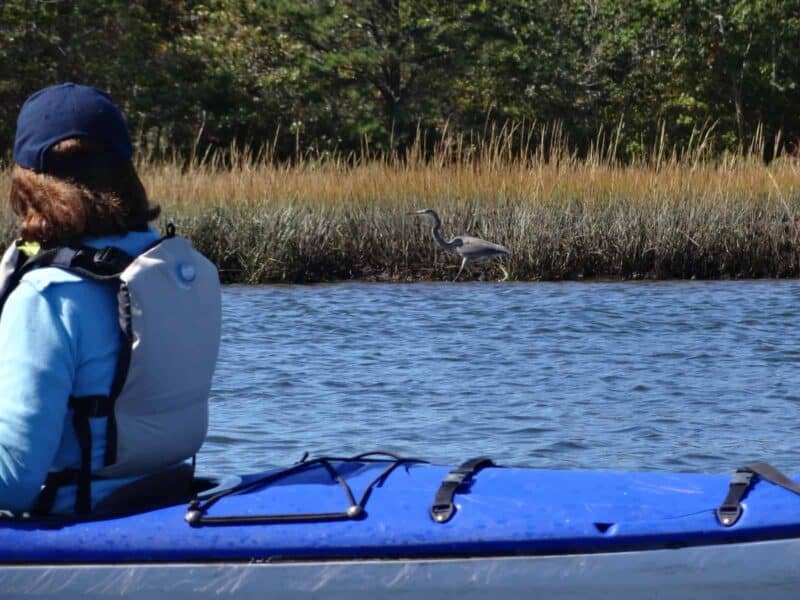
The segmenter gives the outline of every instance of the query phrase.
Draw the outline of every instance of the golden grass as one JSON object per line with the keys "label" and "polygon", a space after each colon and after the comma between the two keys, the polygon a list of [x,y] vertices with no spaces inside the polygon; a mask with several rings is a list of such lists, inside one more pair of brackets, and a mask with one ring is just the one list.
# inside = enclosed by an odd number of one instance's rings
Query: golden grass
{"label": "golden grass", "polygon": [[[220,265],[225,280],[252,283],[279,281],[313,281],[353,278],[404,280],[453,277],[459,259],[445,257],[433,244],[424,222],[404,214],[410,209],[433,207],[442,215],[446,235],[467,233],[505,244],[514,252],[505,262],[512,279],[555,279],[603,276],[627,278],[800,276],[798,221],[800,205],[800,161],[783,156],[766,166],[762,160],[764,142],[759,133],[753,146],[739,153],[713,157],[709,150],[710,130],[698,132],[685,148],[668,148],[662,135],[646,152],[624,164],[617,159],[622,130],[599,136],[586,157],[571,153],[558,128],[508,127],[474,141],[446,136],[430,149],[422,139],[403,156],[316,156],[309,153],[292,162],[278,163],[269,148],[256,155],[246,151],[231,151],[189,161],[140,159],[139,170],[151,197],[164,207],[164,219],[173,221]],[[472,268],[466,277],[493,277],[499,272],[490,265]],[[0,194],[7,195],[8,172],[0,172]]]}
{"label": "golden grass", "polygon": [[759,199],[780,202],[800,192],[800,162],[782,158],[767,166],[760,159],[764,144],[755,144],[748,153],[711,158],[703,147],[669,150],[659,145],[638,160],[624,165],[615,159],[617,142],[613,139],[606,145],[601,138],[584,159],[568,152],[559,132],[543,129],[535,139],[535,130],[519,137],[515,130],[491,134],[487,141],[467,145],[463,139],[445,139],[428,152],[420,142],[403,157],[377,157],[369,159],[335,156],[305,156],[293,163],[276,164],[268,151],[250,160],[248,152],[229,152],[230,164],[222,166],[221,154],[185,163],[179,160],[143,162],[139,168],[151,196],[167,206],[249,206],[267,203],[306,204],[317,206],[379,206],[392,210],[425,204],[444,208],[474,205],[495,207],[512,204],[555,207],[577,201],[588,208],[616,203],[639,205],[690,203],[698,207]]}

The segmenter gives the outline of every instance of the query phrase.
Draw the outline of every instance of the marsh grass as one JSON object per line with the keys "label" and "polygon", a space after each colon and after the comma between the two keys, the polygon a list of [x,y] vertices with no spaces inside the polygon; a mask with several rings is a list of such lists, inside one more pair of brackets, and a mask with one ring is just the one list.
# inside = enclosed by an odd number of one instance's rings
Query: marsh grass
{"label": "marsh grass", "polygon": [[[363,155],[347,156],[307,153],[288,162],[278,162],[268,147],[257,153],[243,149],[199,157],[192,160],[140,158],[139,170],[151,197],[163,206],[163,222],[171,221],[219,266],[225,282],[257,283],[330,281],[350,278],[398,281],[453,278],[460,259],[443,254],[433,242],[427,222],[404,213],[429,206],[441,214],[445,235],[469,234],[507,245],[513,254],[503,261],[511,280],[547,280],[593,278],[722,278],[797,277],[800,273],[800,164],[795,158],[780,156],[767,165],[763,162],[764,140],[759,131],[752,146],[732,155],[714,156],[710,151],[713,128],[700,129],[685,148],[669,147],[663,134],[638,155],[623,162],[616,157],[624,141],[622,128],[600,135],[583,157],[571,151],[559,127],[509,126],[475,139],[444,135],[430,148],[423,137],[401,156]],[[500,277],[499,267],[490,263],[471,267],[463,279],[490,279]],[[8,172],[0,174],[0,193],[7,194]]]}

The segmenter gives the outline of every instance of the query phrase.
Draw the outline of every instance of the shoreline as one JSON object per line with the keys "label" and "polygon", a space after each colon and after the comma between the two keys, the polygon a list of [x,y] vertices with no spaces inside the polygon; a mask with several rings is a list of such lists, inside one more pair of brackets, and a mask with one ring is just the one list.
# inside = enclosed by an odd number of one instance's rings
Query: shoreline
{"label": "shoreline", "polygon": [[[467,233],[508,246],[513,253],[499,261],[508,272],[508,281],[588,281],[602,282],[791,279],[800,277],[800,228],[796,220],[787,219],[783,208],[767,211],[759,208],[695,212],[677,210],[589,211],[576,216],[559,210],[532,210],[526,207],[486,213],[475,211],[471,217],[448,212],[449,221],[475,221],[474,227],[458,227]],[[382,211],[331,211],[268,207],[243,209],[217,209],[190,214],[167,208],[156,226],[162,232],[169,221],[218,267],[223,284],[320,283],[346,281],[396,283],[452,281],[460,265],[460,257],[446,254],[435,244],[428,227],[401,214]],[[467,265],[458,281],[498,281],[504,274],[495,261]],[[10,221],[0,223],[4,245],[12,241]],[[445,232],[458,230],[456,225],[447,222]]]}
{"label": "shoreline", "polygon": [[[701,160],[691,156],[624,165],[614,161],[582,159],[562,153],[559,161],[488,154],[475,160],[366,160],[353,163],[308,160],[290,164],[240,161],[224,166],[213,156],[206,162],[142,162],[136,166],[152,200],[163,208],[157,227],[162,230],[170,222],[218,267],[225,284],[314,283],[342,281],[410,282],[415,281],[452,281],[460,264],[460,257],[445,254],[434,242],[428,222],[406,212],[433,207],[441,217],[444,238],[469,235],[507,246],[512,254],[501,261],[511,281],[635,281],[788,279],[800,277],[800,160],[788,156],[767,165],[754,156],[738,155]],[[503,276],[499,268],[491,262],[468,265],[458,281],[498,280]],[[11,242],[11,217],[0,212],[0,242]],[[0,169],[0,198],[9,197],[10,173]]]}
{"label": "shoreline", "polygon": [[583,285],[611,285],[615,284],[646,285],[654,284],[675,285],[727,283],[733,284],[788,283],[800,281],[800,277],[721,279],[617,279],[601,277],[586,279],[562,280],[526,280],[504,281],[491,279],[459,280],[454,282],[449,280],[418,279],[414,280],[397,280],[366,278],[294,283],[290,282],[252,283],[227,283],[222,286],[226,288],[290,287],[300,286],[317,287],[356,285],[378,285],[395,286],[418,285],[465,285],[547,285],[570,284]]}
{"label": "shoreline", "polygon": [[[577,210],[525,206],[453,208],[443,217],[445,238],[457,231],[509,246],[513,254],[498,260],[467,265],[458,281],[497,281],[504,277],[498,261],[508,273],[507,281],[611,281],[615,282],[658,281],[791,279],[800,277],[800,220],[788,216],[784,204],[764,201],[701,209],[660,205],[630,206],[621,205]],[[190,209],[166,205],[161,219],[154,225],[163,232],[167,223],[173,223],[179,234],[189,238],[196,248],[216,264],[224,284],[320,283],[346,281],[397,283],[452,281],[461,263],[460,257],[444,253],[434,242],[427,224],[402,212],[374,208],[293,206],[276,204]],[[7,217],[0,222],[5,245],[12,241],[11,221]],[[800,195],[792,197],[792,204],[800,207]]]}
{"label": "shoreline", "polygon": [[[679,207],[654,206],[590,209],[575,212],[519,206],[503,209],[489,208],[447,212],[443,233],[459,231],[508,246],[513,253],[501,261],[511,281],[623,281],[779,279],[800,277],[800,227],[795,219],[788,218],[782,204],[768,208],[764,202],[698,211]],[[265,205],[243,209],[221,208],[191,216],[165,210],[164,220],[173,222],[179,232],[191,238],[198,249],[219,266],[223,283],[315,283],[352,280],[385,282],[452,281],[458,270],[461,258],[445,254],[435,243],[427,226],[397,211],[291,208]],[[467,265],[459,281],[497,280],[503,277],[501,269],[492,262]]]}

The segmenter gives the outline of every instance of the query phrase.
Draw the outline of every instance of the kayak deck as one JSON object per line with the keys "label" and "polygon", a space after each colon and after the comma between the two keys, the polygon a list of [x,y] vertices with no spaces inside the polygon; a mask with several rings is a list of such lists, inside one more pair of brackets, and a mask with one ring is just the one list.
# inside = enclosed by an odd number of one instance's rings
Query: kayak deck
{"label": "kayak deck", "polygon": [[[319,522],[292,521],[268,524],[228,523],[192,526],[185,521],[185,504],[119,518],[85,522],[8,521],[0,523],[0,562],[7,564],[68,564],[237,561],[291,561],[528,556],[546,556],[638,551],[800,538],[800,496],[761,480],[755,484],[742,503],[743,515],[733,527],[722,527],[714,513],[726,494],[730,479],[727,475],[548,470],[520,468],[486,468],[477,473],[469,485],[460,487],[455,496],[456,512],[447,523],[435,523],[428,511],[449,467],[404,462],[377,483],[368,496],[361,518]],[[255,517],[272,514],[341,513],[350,504],[340,485],[324,467],[317,465],[221,499],[207,510],[207,517]],[[339,461],[333,465],[357,498],[387,467],[386,461]],[[257,481],[261,474],[244,480]]]}

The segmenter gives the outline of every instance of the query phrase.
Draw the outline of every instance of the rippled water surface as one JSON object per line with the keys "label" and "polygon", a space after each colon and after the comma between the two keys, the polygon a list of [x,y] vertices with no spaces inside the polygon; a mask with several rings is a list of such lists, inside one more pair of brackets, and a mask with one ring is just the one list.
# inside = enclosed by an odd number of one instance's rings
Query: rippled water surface
{"label": "rippled water surface", "polygon": [[198,460],[203,472],[242,472],[295,462],[304,451],[342,455],[380,448],[450,464],[479,455],[489,455],[501,464],[543,467],[689,471],[727,471],[758,458],[795,473],[800,469],[800,281],[741,282],[470,284],[345,284],[293,287],[231,287],[224,289],[224,338],[213,391],[210,436]]}

